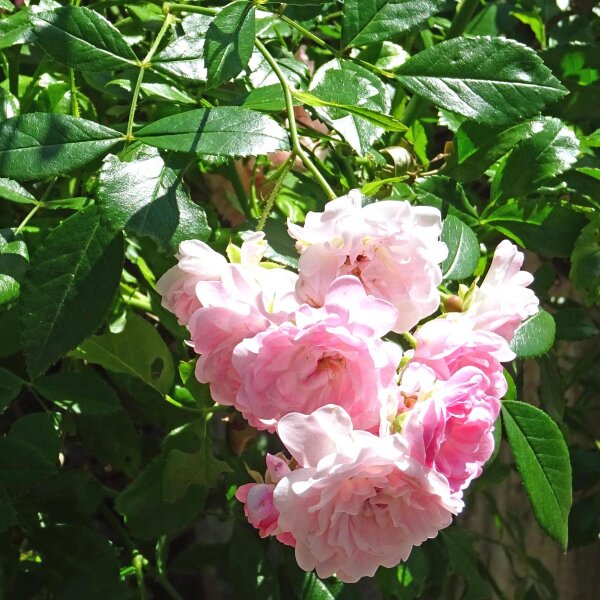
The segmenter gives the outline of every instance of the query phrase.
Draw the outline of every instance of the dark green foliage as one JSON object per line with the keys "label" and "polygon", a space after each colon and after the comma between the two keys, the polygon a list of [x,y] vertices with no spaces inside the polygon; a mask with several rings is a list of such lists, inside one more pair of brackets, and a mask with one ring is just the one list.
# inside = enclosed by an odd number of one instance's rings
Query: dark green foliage
{"label": "dark green foliage", "polygon": [[[342,0],[171,2],[32,0],[25,6],[0,0],[0,598],[43,598],[99,600],[225,598],[319,600],[450,598],[558,598],[557,584],[522,531],[523,503],[507,509],[497,502],[511,473],[519,473],[538,524],[565,549],[597,542],[600,527],[599,460],[593,423],[597,416],[600,279],[600,20],[589,4],[526,1]],[[406,562],[352,586],[299,570],[291,548],[257,535],[234,496],[237,487],[251,480],[247,470],[264,471],[264,454],[282,450],[276,437],[252,431],[231,407],[214,406],[208,387],[194,378],[196,355],[185,342],[189,334],[162,305],[155,286],[185,239],[200,239],[222,254],[264,224],[268,261],[297,269],[298,251],[286,231],[286,219],[301,224],[309,211],[320,211],[329,196],[343,194],[359,188],[375,199],[404,200],[441,210],[448,257],[442,264],[444,298],[465,297],[472,282],[485,275],[498,241],[508,237],[525,251],[542,310],[519,326],[511,346],[518,358],[506,367],[508,389],[494,433],[495,451],[465,497],[467,506],[484,506],[493,539],[508,557],[506,577],[489,571],[480,550],[489,540],[457,523],[415,549]],[[539,382],[527,385],[532,368],[540,372]]]}

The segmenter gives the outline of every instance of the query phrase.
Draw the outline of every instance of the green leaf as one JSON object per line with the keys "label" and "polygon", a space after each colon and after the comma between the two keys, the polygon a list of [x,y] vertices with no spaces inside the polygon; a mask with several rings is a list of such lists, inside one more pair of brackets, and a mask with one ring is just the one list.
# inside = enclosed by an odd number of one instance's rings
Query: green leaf
{"label": "green leaf", "polygon": [[344,48],[360,46],[393,38],[402,32],[411,29],[423,22],[443,7],[444,2],[439,0],[345,0],[342,21],[342,44]]}
{"label": "green leaf", "polygon": [[129,151],[120,158],[116,156],[109,156],[105,161],[100,174],[97,192],[99,211],[110,226],[114,229],[151,237],[161,249],[175,253],[181,241],[189,239],[206,240],[210,234],[204,209],[192,202],[187,186],[183,181],[183,169],[168,166],[156,149],[142,145]]}
{"label": "green leaf", "polygon": [[497,208],[481,222],[490,225],[516,242],[527,249],[547,257],[565,257],[570,255],[579,234],[587,221],[584,214],[574,209],[572,205],[543,200],[533,200],[519,199]]}
{"label": "green leaf", "polygon": [[175,533],[190,523],[202,509],[206,495],[206,487],[191,481],[189,485],[176,487],[176,493],[171,489],[165,488],[164,480],[167,469],[167,459],[174,450],[191,455],[199,451],[202,443],[201,435],[204,425],[203,420],[188,424],[171,432],[163,441],[161,452],[118,497],[116,501],[117,510],[125,517],[128,527],[134,535],[144,539],[150,539],[162,535]]}
{"label": "green leaf", "polygon": [[[262,111],[269,111],[282,112],[286,107],[284,94],[280,83],[266,85],[252,90],[240,99],[236,99],[234,103],[245,107],[245,108]],[[302,104],[296,98],[295,105]]]}
{"label": "green leaf", "polygon": [[571,485],[571,467],[568,450],[563,437],[558,427],[551,418],[538,408],[524,403],[512,401],[503,401],[502,408],[504,422],[510,446],[525,487],[531,501],[534,513],[538,522],[544,531],[559,543],[566,551],[568,536],[568,516],[572,500]]}
{"label": "green leaf", "polygon": [[92,415],[86,412],[75,415],[75,421],[79,435],[87,451],[102,464],[110,468],[110,470],[122,472],[129,478],[135,477],[139,470],[142,463],[141,444],[140,436],[129,414],[124,409],[120,408],[118,410],[109,414],[96,414]]}
{"label": "green leaf", "polygon": [[21,379],[9,371],[1,367],[0,368],[0,415],[20,393],[23,383]]}
{"label": "green leaf", "polygon": [[60,445],[59,433],[55,425],[55,417],[51,414],[38,412],[29,414],[22,417],[15,422],[11,428],[9,436],[14,440],[19,440],[32,445],[52,464],[57,463]]}
{"label": "green leaf", "polygon": [[21,314],[23,349],[29,374],[33,377],[39,376],[60,357],[74,348],[97,329],[103,322],[109,312],[117,290],[123,263],[123,236],[108,232],[100,223],[94,207],[90,207],[68,218],[50,233],[32,258],[31,266],[22,285]]}
{"label": "green leaf", "polygon": [[255,6],[246,0],[237,0],[222,8],[208,26],[204,48],[204,58],[207,70],[207,86],[215,87],[237,76],[241,71],[247,67],[254,48],[255,30]]}
{"label": "green leaf", "polygon": [[0,122],[0,176],[21,180],[41,179],[67,173],[103,156],[124,137],[121,133],[88,120],[70,116],[41,113],[29,113]]}
{"label": "green leaf", "polygon": [[556,324],[556,338],[560,340],[575,341],[587,339],[600,334],[600,330],[596,324],[591,319],[586,310],[581,307],[573,307],[560,310],[555,313],[554,317]]}
{"label": "green leaf", "polygon": [[7,435],[0,438],[0,484],[19,490],[35,484],[55,472],[58,455],[58,434],[54,427],[54,421],[51,415],[40,413],[34,413],[25,416],[14,422],[11,429]]}
{"label": "green leaf", "polygon": [[[363,67],[346,60],[333,59],[320,67],[315,73],[310,86],[310,93],[329,105],[316,111],[321,119],[339,132],[358,154],[364,155],[375,141],[385,132],[380,123],[374,125],[371,119],[365,119],[365,115],[372,117],[373,111],[384,116],[389,112],[391,105],[388,91],[382,81]],[[353,111],[349,112],[348,107],[356,107]]]}
{"label": "green leaf", "polygon": [[341,104],[337,102],[333,101],[324,100],[310,93],[304,92],[294,92],[293,96],[303,104],[315,107],[328,107],[340,109],[366,120],[375,126],[380,127],[388,131],[402,132],[407,130],[407,127],[394,117],[369,109],[354,105]]}
{"label": "green leaf", "polygon": [[517,328],[510,344],[511,349],[521,358],[528,358],[540,356],[546,353],[552,346],[554,342],[556,327],[552,315],[544,310],[538,310],[540,311],[525,321]]}
{"label": "green leaf", "polygon": [[204,38],[194,33],[184,35],[176,39],[155,55],[152,61],[152,66],[157,69],[174,77],[196,82],[205,82],[207,79],[207,72],[204,62]]}
{"label": "green leaf", "polygon": [[470,181],[479,177],[494,163],[524,140],[533,135],[535,129],[543,127],[543,120],[533,120],[502,129],[468,121],[462,124],[456,133],[452,154],[448,160],[448,164],[444,171],[461,181]]}
{"label": "green leaf", "polygon": [[6,18],[0,20],[0,50],[16,45],[30,43],[35,39],[30,21],[30,11],[26,8],[21,8],[18,12]]}
{"label": "green leaf", "polygon": [[596,304],[600,304],[600,217],[598,216],[585,226],[581,232],[575,243],[571,261],[570,279],[578,290],[582,293],[584,301],[587,305]]}
{"label": "green leaf", "polygon": [[40,561],[47,572],[48,588],[52,597],[70,600],[81,598],[88,600],[132,600],[136,597],[126,582],[121,581],[119,574],[119,562],[116,549],[103,533],[88,525],[82,524],[46,524],[45,527],[32,529],[30,536],[32,546],[40,551],[42,556]]}
{"label": "green leaf", "polygon": [[470,537],[467,531],[454,527],[441,531],[441,537],[448,556],[449,566],[454,573],[465,578],[467,582],[467,593],[462,597],[466,600],[482,600],[490,597],[490,591],[488,585],[479,572],[477,566],[477,555]]}
{"label": "green leaf", "polygon": [[0,532],[3,532],[12,526],[19,524],[18,516],[12,505],[10,496],[8,494],[4,486],[0,485]]}
{"label": "green leaf", "polygon": [[37,202],[35,198],[24,188],[16,182],[5,178],[0,178],[0,197],[16,203],[27,204],[36,204]]}
{"label": "green leaf", "polygon": [[5,304],[14,300],[19,296],[22,282],[29,264],[29,256],[27,246],[20,236],[16,237],[14,229],[0,229],[0,305]]}
{"label": "green leaf", "polygon": [[231,106],[213,108],[193,110],[162,118],[142,128],[136,133],[136,137],[146,144],[164,149],[203,155],[224,156],[244,156],[265,154],[279,150],[289,150],[288,133],[272,118],[252,110]]}
{"label": "green leaf", "polygon": [[532,123],[531,135],[520,141],[497,170],[493,180],[490,194],[494,202],[500,202],[512,198],[523,196],[536,190],[541,184],[565,171],[575,163],[579,152],[579,143],[573,132],[568,129],[559,119],[546,118]]}
{"label": "green leaf", "polygon": [[479,224],[479,217],[475,209],[469,201],[463,188],[459,183],[448,177],[441,175],[433,175],[416,181],[413,187],[413,191],[419,203],[423,205],[435,207],[442,212],[442,215],[451,215],[458,218],[470,226],[475,226]]}
{"label": "green leaf", "polygon": [[35,383],[35,389],[59,408],[63,410],[91,417],[109,415],[113,415],[121,409],[119,400],[113,389],[99,376],[90,368],[83,371],[74,373],[64,372],[38,379]]}
{"label": "green leaf", "polygon": [[472,275],[478,263],[480,256],[479,243],[475,234],[468,226],[459,219],[449,214],[444,221],[441,235],[441,239],[448,247],[448,257],[440,264],[444,279],[451,280],[458,280],[463,279]]}
{"label": "green leaf", "polygon": [[437,106],[483,123],[494,125],[508,124],[535,115],[546,105],[563,97],[567,92],[533,50],[515,41],[503,38],[480,37],[466,38],[461,37],[446,41],[418,53],[401,66],[396,75],[400,83],[419,96]]}
{"label": "green leaf", "polygon": [[54,10],[35,14],[32,18],[37,41],[47,53],[59,62],[75,69],[89,71],[111,71],[136,64],[136,56],[121,34],[110,22],[95,11],[82,7],[66,6]]}
{"label": "green leaf", "polygon": [[140,379],[163,395],[167,394],[170,390],[174,379],[174,367],[171,353],[155,328],[141,317],[129,312],[124,330],[119,333],[107,333],[103,335],[91,337],[82,344],[73,355],[92,363],[100,365],[108,370],[133,376]]}
{"label": "green leaf", "polygon": [[191,485],[202,485],[208,487],[214,487],[219,476],[222,472],[231,472],[231,468],[226,462],[216,459],[212,452],[211,438],[204,433],[201,437],[202,447],[197,451],[191,453],[174,448],[167,453],[162,480],[163,484],[163,498],[165,502],[172,503],[183,497]]}
{"label": "green leaf", "polygon": [[545,412],[549,414],[556,422],[561,423],[563,419],[565,408],[565,385],[555,360],[549,355],[545,355],[537,359],[540,371],[539,397],[541,406]]}

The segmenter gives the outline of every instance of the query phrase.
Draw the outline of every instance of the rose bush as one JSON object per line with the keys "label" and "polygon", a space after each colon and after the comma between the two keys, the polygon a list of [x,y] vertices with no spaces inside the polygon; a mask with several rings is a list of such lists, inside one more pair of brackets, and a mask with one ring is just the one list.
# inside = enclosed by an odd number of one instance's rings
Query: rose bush
{"label": "rose bush", "polygon": [[598,174],[598,11],[594,3],[515,0],[500,2],[416,0],[265,2],[261,0],[169,1],[0,0],[0,598],[261,598],[308,600],[327,598],[584,598],[596,587],[593,548],[598,532],[597,431],[599,259]]}

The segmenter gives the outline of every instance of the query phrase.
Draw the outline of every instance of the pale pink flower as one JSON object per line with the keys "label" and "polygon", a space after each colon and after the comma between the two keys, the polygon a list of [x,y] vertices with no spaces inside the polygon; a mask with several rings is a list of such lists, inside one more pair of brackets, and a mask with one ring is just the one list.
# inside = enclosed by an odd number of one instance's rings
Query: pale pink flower
{"label": "pale pink flower", "polygon": [[[410,363],[404,374],[400,385],[405,403],[399,409],[404,411],[399,418],[402,436],[406,439],[412,456],[426,466],[434,469],[446,477],[453,493],[465,489],[473,479],[481,474],[483,466],[494,450],[493,428],[500,409],[499,399],[489,395],[490,381],[480,369],[468,366],[461,368],[446,381],[434,383],[435,377],[432,370],[417,363]],[[423,386],[414,385],[419,378]],[[402,384],[406,376],[408,387]]]}
{"label": "pale pink flower", "polygon": [[191,317],[188,325],[191,335],[191,344],[196,352],[201,354],[196,365],[196,376],[200,382],[210,384],[212,397],[218,404],[233,405],[241,380],[231,363],[233,348],[245,338],[252,337],[272,325],[286,321],[298,305],[294,293],[297,275],[283,269],[269,269],[261,267],[245,268],[241,265],[232,264],[224,271],[220,281],[205,281],[196,283],[196,295],[202,306]]}
{"label": "pale pink flower", "polygon": [[339,404],[349,413],[357,429],[379,429],[382,408],[396,392],[396,370],[401,357],[401,348],[390,342],[383,342],[380,338],[390,331],[396,320],[396,310],[387,302],[366,294],[361,284],[354,276],[344,276],[334,281],[325,295],[323,307],[317,309],[304,305],[295,312],[292,321],[272,326],[253,337],[244,339],[234,350],[232,364],[242,381],[233,404],[254,427],[274,431],[278,420],[288,412],[301,412],[307,414],[326,404]]}
{"label": "pale pink flower", "polygon": [[284,544],[295,546],[295,541],[292,535],[281,531],[278,524],[279,513],[273,503],[273,493],[277,483],[285,476],[291,472],[287,462],[279,457],[267,453],[266,461],[267,465],[267,472],[266,483],[251,483],[240,486],[236,492],[236,498],[244,504],[244,512],[249,521],[259,532],[260,537],[264,538],[273,535]]}
{"label": "pale pink flower", "polygon": [[513,360],[515,356],[505,339],[496,333],[472,328],[471,321],[463,318],[460,313],[450,313],[442,317],[431,320],[416,330],[415,337],[417,344],[413,354],[414,361],[430,367],[439,380],[448,380],[463,367],[476,367],[484,374],[489,384],[488,394],[497,398],[503,397],[507,389],[501,363]]}
{"label": "pale pink flower", "polygon": [[292,413],[282,418],[277,428],[280,438],[301,467],[284,476],[274,490],[274,506],[279,511],[278,526],[296,539],[295,553],[299,566],[306,571],[314,569],[322,579],[336,574],[342,581],[352,583],[365,576],[372,576],[379,566],[393,567],[410,555],[412,548],[437,535],[439,530],[451,524],[453,514],[459,513],[463,506],[460,494],[452,494],[445,478],[410,457],[404,440],[398,435],[379,437],[364,431],[353,431],[351,418],[342,407],[329,405],[307,415]]}
{"label": "pale pink flower", "polygon": [[322,305],[325,294],[331,282],[340,275],[352,274],[358,277],[369,294],[388,301],[398,309],[398,315],[393,331],[404,332],[435,311],[439,305],[438,286],[443,278],[438,264],[447,257],[447,246],[439,240],[441,229],[441,215],[437,209],[430,207],[413,207],[406,201],[381,201],[362,206],[363,196],[354,189],[349,195],[328,202],[323,213],[309,212],[303,227],[288,222],[288,231],[296,241],[300,254],[297,292],[300,299],[314,306]]}
{"label": "pale pink flower", "polygon": [[179,247],[179,252],[176,256],[179,263],[167,271],[157,282],[156,289],[162,297],[162,306],[174,314],[181,325],[186,325],[194,311],[201,307],[195,292],[196,284],[201,281],[219,281],[228,264],[225,258],[216,252],[205,243],[197,240],[182,241]]}
{"label": "pale pink flower", "polygon": [[523,253],[518,251],[516,246],[507,240],[503,240],[496,248],[491,265],[480,287],[476,289],[463,316],[473,320],[474,328],[495,332],[510,342],[516,329],[524,320],[538,312],[539,306],[539,301],[534,292],[527,288],[533,281],[533,277],[529,272],[520,270],[524,259]]}

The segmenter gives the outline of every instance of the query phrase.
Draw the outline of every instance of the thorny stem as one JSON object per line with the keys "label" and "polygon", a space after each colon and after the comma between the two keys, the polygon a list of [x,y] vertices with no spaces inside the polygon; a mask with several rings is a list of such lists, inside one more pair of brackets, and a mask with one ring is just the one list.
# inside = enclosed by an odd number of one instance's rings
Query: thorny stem
{"label": "thorny stem", "polygon": [[255,42],[256,46],[272,69],[279,81],[283,89],[289,125],[289,130],[294,153],[298,155],[306,167],[313,175],[330,200],[335,199],[336,195],[316,166],[309,157],[300,144],[294,112],[293,100],[290,88],[283,73],[274,59],[262,42],[256,38]]}
{"label": "thorny stem", "polygon": [[174,23],[174,16],[167,12],[164,22],[151,47],[147,55],[139,65],[140,69],[134,89],[129,115],[126,134],[125,138],[127,142],[134,140],[133,132],[134,119],[145,70],[150,67],[152,59],[169,27]]}
{"label": "thorny stem", "polygon": [[74,69],[70,68],[69,71],[70,93],[70,98],[71,110],[73,117],[80,118],[80,110],[78,100],[77,90],[75,78],[75,73]]}
{"label": "thorny stem", "polygon": [[296,156],[293,151],[284,164],[282,169],[268,198],[256,227],[256,231],[261,231],[264,229],[266,221],[272,209],[277,196],[285,178],[287,175],[294,161]]}

